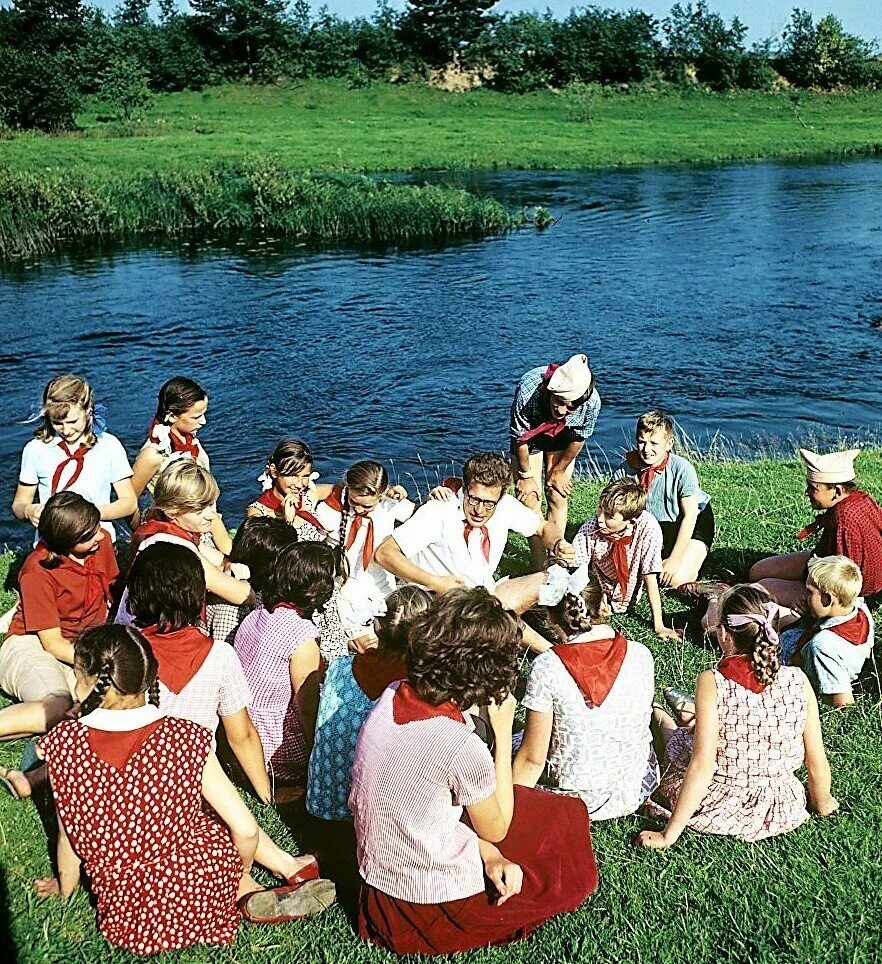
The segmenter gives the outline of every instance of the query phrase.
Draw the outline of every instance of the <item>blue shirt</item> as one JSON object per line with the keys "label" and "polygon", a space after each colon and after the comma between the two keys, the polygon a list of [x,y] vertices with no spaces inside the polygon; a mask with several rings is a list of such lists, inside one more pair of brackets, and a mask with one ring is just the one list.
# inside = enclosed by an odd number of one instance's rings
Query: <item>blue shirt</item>
{"label": "blue shirt", "polygon": [[[548,367],[544,366],[532,369],[523,375],[518,383],[510,414],[510,437],[514,442],[525,432],[551,419],[543,377]],[[567,428],[584,441],[593,434],[601,407],[601,399],[595,387],[583,405],[567,415],[565,420]]]}
{"label": "blue shirt", "polygon": [[[659,522],[677,522],[682,515],[680,499],[690,496],[697,496],[699,512],[709,504],[711,497],[700,488],[697,473],[693,465],[686,459],[671,452],[667,467],[655,476],[649,490],[646,508]],[[642,470],[631,467],[624,459],[612,476],[612,482],[627,478],[639,479]]]}

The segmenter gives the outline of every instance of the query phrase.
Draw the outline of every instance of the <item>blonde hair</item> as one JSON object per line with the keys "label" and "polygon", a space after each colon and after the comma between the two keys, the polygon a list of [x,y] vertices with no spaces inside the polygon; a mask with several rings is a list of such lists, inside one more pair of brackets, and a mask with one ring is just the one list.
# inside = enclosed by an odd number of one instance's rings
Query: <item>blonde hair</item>
{"label": "blonde hair", "polygon": [[92,390],[86,381],[74,375],[64,375],[52,379],[46,386],[43,393],[42,415],[43,419],[42,423],[35,432],[35,437],[45,442],[51,442],[56,435],[52,423],[64,420],[73,406],[80,406],[87,414],[87,425],[81,440],[85,448],[91,449],[96,443],[97,439],[92,426],[94,415],[94,399]]}
{"label": "blonde hair", "polygon": [[839,555],[810,559],[808,566],[809,579],[819,590],[832,596],[844,607],[852,606],[862,590],[862,575],[858,566],[849,558]]}
{"label": "blonde hair", "polygon": [[638,436],[644,433],[649,434],[660,429],[670,438],[675,438],[674,425],[673,420],[665,413],[658,410],[653,410],[644,414],[637,419],[635,434]]}
{"label": "blonde hair", "polygon": [[154,490],[154,501],[157,509],[164,513],[180,514],[192,511],[199,511],[216,502],[220,494],[218,484],[210,473],[201,466],[191,461],[182,459],[171,463],[158,477]]}
{"label": "blonde hair", "polygon": [[601,492],[599,498],[599,506],[607,516],[620,513],[624,521],[629,521],[637,517],[644,511],[648,496],[639,483],[632,479],[623,479],[607,485]]}
{"label": "blonde hair", "polygon": [[[720,623],[731,636],[737,653],[751,655],[755,675],[760,683],[766,686],[774,682],[780,669],[780,648],[777,636],[778,626],[778,616],[769,614],[769,604],[775,604],[772,595],[761,584],[740,584],[730,588],[719,597]],[[760,621],[732,627],[728,621],[729,617],[742,615],[762,617]]]}

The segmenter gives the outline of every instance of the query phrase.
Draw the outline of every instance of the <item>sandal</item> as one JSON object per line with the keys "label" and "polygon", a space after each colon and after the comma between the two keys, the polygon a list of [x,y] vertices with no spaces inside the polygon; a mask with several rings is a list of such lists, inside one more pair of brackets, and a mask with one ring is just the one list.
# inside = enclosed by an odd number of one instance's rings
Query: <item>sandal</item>
{"label": "sandal", "polygon": [[695,717],[695,710],[694,697],[673,687],[666,687],[663,691],[665,701],[672,712],[680,724],[684,727],[694,721]]}
{"label": "sandal", "polygon": [[239,898],[237,905],[243,917],[252,924],[276,924],[294,922],[320,913],[332,906],[336,899],[336,887],[332,881],[320,878],[307,881],[301,884],[284,886],[251,892]]}

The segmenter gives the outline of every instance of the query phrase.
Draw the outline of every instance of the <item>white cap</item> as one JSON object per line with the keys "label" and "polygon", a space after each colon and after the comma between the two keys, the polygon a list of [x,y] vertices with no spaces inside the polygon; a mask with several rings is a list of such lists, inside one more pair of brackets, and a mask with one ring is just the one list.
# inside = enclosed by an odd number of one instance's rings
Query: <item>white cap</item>
{"label": "white cap", "polygon": [[588,365],[587,355],[582,354],[573,355],[566,363],[559,366],[553,373],[547,384],[548,391],[558,396],[565,401],[575,401],[581,399],[588,391],[592,382],[592,375]]}
{"label": "white cap", "polygon": [[824,454],[820,454],[804,449],[800,449],[799,454],[805,466],[808,481],[827,484],[835,484],[853,481],[855,477],[854,461],[860,453],[861,449],[853,449],[845,451]]}

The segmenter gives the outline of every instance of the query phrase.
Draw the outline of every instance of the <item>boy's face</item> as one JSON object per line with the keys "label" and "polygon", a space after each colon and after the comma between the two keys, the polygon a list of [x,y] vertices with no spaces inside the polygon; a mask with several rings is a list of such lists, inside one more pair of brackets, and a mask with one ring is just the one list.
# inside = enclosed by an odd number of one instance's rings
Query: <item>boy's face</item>
{"label": "boy's face", "polygon": [[674,440],[661,427],[649,432],[641,432],[636,437],[636,444],[638,455],[647,466],[654,466],[660,464],[672,449]]}
{"label": "boy's face", "polygon": [[463,510],[467,523],[472,527],[484,527],[496,510],[498,504],[505,492],[504,488],[500,486],[488,486],[478,482],[472,481],[463,489]]}
{"label": "boy's face", "polygon": [[840,486],[836,485],[830,485],[823,483],[807,481],[805,491],[810,503],[814,509],[823,511],[833,507],[837,502],[841,500],[842,490]]}
{"label": "boy's face", "polygon": [[807,604],[809,611],[814,618],[821,619],[829,616],[836,601],[829,593],[825,593],[808,578],[806,585],[808,595]]}
{"label": "boy's face", "polygon": [[598,527],[602,534],[607,535],[618,535],[625,531],[629,526],[629,522],[625,520],[620,512],[616,512],[613,514],[608,514],[600,507],[598,507],[596,518],[598,523]]}

